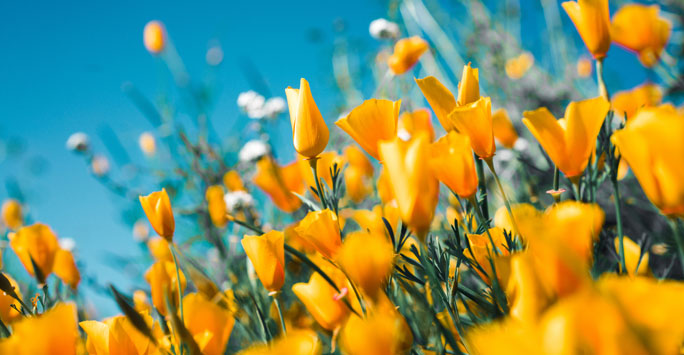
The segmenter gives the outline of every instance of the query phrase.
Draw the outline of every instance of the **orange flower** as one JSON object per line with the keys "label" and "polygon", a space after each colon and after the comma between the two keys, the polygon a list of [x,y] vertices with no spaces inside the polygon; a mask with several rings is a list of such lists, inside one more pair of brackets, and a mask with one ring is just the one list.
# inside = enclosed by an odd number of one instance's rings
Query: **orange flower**
{"label": "orange flower", "polygon": [[77,326],[77,312],[75,304],[59,302],[52,308],[37,316],[26,317],[12,325],[12,336],[0,342],[0,353],[4,354],[27,355],[44,354],[77,355],[77,344],[80,338]]}
{"label": "orange flower", "polygon": [[399,115],[401,101],[399,100],[394,102],[387,100],[370,99],[365,101],[360,105],[352,110],[347,116],[338,120],[335,124],[348,134],[370,155],[379,160],[378,145],[378,141],[391,139],[397,135],[397,122]]}
{"label": "orange flower", "polygon": [[23,225],[23,218],[21,204],[16,200],[12,199],[8,199],[2,204],[1,213],[2,221],[4,225],[13,230],[17,229]]}
{"label": "orange flower", "polygon": [[367,157],[364,152],[355,145],[348,145],[344,150],[344,156],[349,164],[349,166],[359,169],[361,173],[365,176],[369,177],[373,176],[374,168],[371,162]]}
{"label": "orange flower", "polygon": [[244,184],[238,172],[234,170],[230,170],[225,173],[222,180],[225,186],[228,190],[233,192],[236,191],[246,191]]}
{"label": "orange flower", "polygon": [[360,287],[367,294],[373,298],[376,298],[378,293],[392,270],[394,259],[394,254],[393,245],[385,235],[385,233],[379,234],[373,234],[366,231],[356,231],[348,234],[345,238],[344,244],[338,256],[338,260],[339,264],[353,282]]}
{"label": "orange flower", "polygon": [[[121,315],[106,319],[102,322],[96,321],[85,321],[78,323],[87,335],[86,348],[89,354],[125,354],[148,355],[154,354],[158,351],[152,343],[146,336],[139,332],[126,316]],[[148,314],[140,314],[144,321],[150,326],[153,322],[152,317]]]}
{"label": "orange flower", "polygon": [[[336,329],[342,324],[349,314],[349,310],[341,299],[337,297],[338,293],[319,273],[313,273],[310,278],[308,283],[297,283],[292,286],[292,291],[305,306],[320,326],[331,331]],[[336,274],[342,273],[338,270]]]}
{"label": "orange flower", "polygon": [[370,183],[363,173],[361,169],[353,166],[350,166],[345,169],[344,174],[346,192],[350,199],[356,203],[361,203],[372,191],[372,187]]}
{"label": "orange flower", "polygon": [[172,209],[169,197],[165,189],[160,191],[154,192],[146,196],[139,196],[140,202],[147,217],[157,234],[165,238],[170,241],[172,240],[175,228],[175,223]]}
{"label": "orange flower", "polygon": [[472,153],[468,136],[452,131],[432,144],[430,151],[430,165],[436,177],[456,194],[463,198],[467,199],[473,196],[477,190],[478,180],[476,172]]}
{"label": "orange flower", "polygon": [[659,59],[662,51],[668,42],[672,28],[672,24],[667,20],[659,16],[659,5],[626,4],[615,13],[612,20],[611,35],[615,43],[637,53],[642,64],[647,67],[653,67]]}
{"label": "orange flower", "polygon": [[496,150],[494,139],[491,106],[491,99],[488,97],[482,97],[476,101],[466,105],[455,108],[448,117],[458,131],[468,135],[474,152],[482,159],[487,159],[492,157]]}
{"label": "orange flower", "polygon": [[[145,274],[145,280],[150,284],[152,301],[156,309],[163,315],[167,315],[167,311],[165,299],[168,298],[170,303],[177,307],[179,303],[178,294],[178,284],[175,266],[173,262],[163,261],[158,261],[149,268]],[[186,286],[186,280],[183,272],[179,270],[180,273],[181,295]]]}
{"label": "orange flower", "polygon": [[610,24],[608,0],[579,0],[577,1],[567,1],[562,3],[563,8],[571,19],[589,51],[598,60],[604,58],[610,47],[611,42],[610,33]]}
{"label": "orange flower", "polygon": [[213,185],[208,187],[205,194],[208,205],[209,216],[210,216],[212,222],[216,227],[221,228],[225,227],[228,222],[227,209],[226,204],[224,198],[224,191],[222,186],[218,185]]}
{"label": "orange flower", "polygon": [[[10,241],[10,245],[26,269],[32,276],[36,276],[31,259],[32,259],[39,268],[44,278],[46,278],[52,273],[55,260],[55,256],[59,248],[57,237],[54,233],[47,225],[37,223],[30,226],[22,227],[15,233],[10,233],[8,237]],[[42,284],[46,280],[37,280]]]}
{"label": "orange flower", "polygon": [[495,138],[505,147],[512,150],[518,138],[517,132],[509,117],[507,111],[502,108],[495,111],[492,115],[492,119],[493,133]]}
{"label": "orange flower", "polygon": [[150,53],[154,54],[158,54],[163,51],[166,46],[166,31],[164,25],[159,21],[154,20],[147,23],[144,28],[143,38],[145,47]]}
{"label": "orange flower", "polygon": [[512,79],[515,80],[522,78],[527,72],[534,64],[534,58],[530,52],[524,52],[518,56],[508,59],[505,64],[505,71],[507,76]]}
{"label": "orange flower", "polygon": [[279,291],[282,287],[285,279],[284,266],[284,236],[283,232],[277,231],[271,231],[261,236],[255,236],[245,235],[242,240],[242,246],[253,265],[257,275],[266,289],[270,291]]}
{"label": "orange flower", "polygon": [[[334,164],[337,164],[339,169],[342,169],[344,162],[344,158],[335,152],[324,152],[319,155],[316,161],[316,167],[319,177],[323,179],[331,188],[332,184],[332,179],[331,170]],[[316,183],[314,177],[311,167],[310,161],[306,160],[299,160],[299,166],[300,170],[307,186],[315,187]],[[314,197],[318,200],[317,196]]]}
{"label": "orange flower", "polygon": [[425,132],[428,136],[430,142],[434,141],[435,136],[434,129],[432,125],[430,112],[426,109],[421,109],[411,112],[404,112],[399,118],[397,131],[399,136],[403,138],[409,138],[414,136],[421,132]]}
{"label": "orange flower", "polygon": [[402,39],[396,42],[393,53],[389,58],[387,62],[390,69],[395,75],[400,75],[410,70],[418,61],[424,52],[428,51],[429,47],[428,42],[417,36]]}
{"label": "orange flower", "polygon": [[[4,292],[0,292],[0,319],[3,323],[7,325],[12,323],[23,318],[23,316],[16,310],[21,308],[21,303],[10,295]],[[18,284],[9,274],[3,274],[9,281],[15,292],[19,298],[23,298]],[[15,308],[11,307],[11,305],[14,305]]]}
{"label": "orange flower", "polygon": [[235,322],[231,312],[208,299],[204,295],[197,293],[192,293],[187,295],[183,298],[184,316],[184,323],[186,328],[195,339],[203,339],[203,341],[197,342],[203,355],[220,355],[224,354]]}
{"label": "orange flower", "polygon": [[303,193],[304,189],[304,185],[299,161],[293,162],[282,168],[270,157],[264,157],[257,162],[256,167],[256,172],[253,179],[254,184],[264,191],[270,197],[272,202],[280,209],[289,213],[296,211],[301,205],[301,200],[291,192]]}
{"label": "orange flower", "polygon": [[415,79],[416,82],[442,126],[447,132],[451,130],[455,129],[448,116],[457,106],[456,98],[453,95],[439,80],[432,76],[421,79]]}
{"label": "orange flower", "polygon": [[437,180],[432,174],[429,167],[429,142],[426,134],[421,134],[407,142],[397,138],[391,141],[385,141],[378,144],[382,160],[389,175],[389,179],[393,194],[396,198],[402,220],[422,239],[428,231],[433,218],[436,205],[438,201],[439,185]]}
{"label": "orange flower", "polygon": [[340,227],[338,223],[338,217],[328,209],[320,211],[310,211],[299,223],[295,230],[297,234],[312,246],[319,252],[326,257],[330,259],[334,259],[342,244],[340,233]]}
{"label": "orange flower", "polygon": [[629,90],[616,93],[612,98],[612,105],[615,112],[622,115],[627,119],[633,118],[642,107],[652,107],[660,104],[663,98],[663,93],[661,89],[658,85],[650,83],[646,83]]}
{"label": "orange flower", "polygon": [[173,257],[171,253],[169,242],[165,239],[160,237],[155,237],[148,240],[147,245],[150,253],[156,261],[166,261],[173,262]]}
{"label": "orange flower", "polygon": [[610,104],[604,98],[598,97],[596,98],[570,103],[566,110],[564,119],[557,120],[545,107],[532,111],[525,111],[523,122],[539,142],[556,166],[569,178],[574,178],[579,176],[583,173],[594,150],[597,137],[604,120],[610,108]]}
{"label": "orange flower", "polygon": [[65,284],[69,285],[72,289],[76,290],[81,279],[80,273],[76,265],[72,251],[61,249],[56,252],[54,264],[54,272]]}
{"label": "orange flower", "polygon": [[392,189],[389,172],[388,172],[386,166],[385,168],[384,164],[377,179],[377,188],[378,196],[382,203],[388,203],[394,199],[394,193]]}
{"label": "orange flower", "polygon": [[464,106],[475,102],[480,99],[479,88],[479,72],[477,68],[472,68],[469,62],[468,64],[464,66],[461,80],[459,83],[458,91],[457,106]]}
{"label": "orange flower", "polygon": [[588,58],[583,56],[579,59],[578,59],[576,67],[577,75],[581,78],[585,78],[589,77],[592,73],[593,69],[593,65],[592,61]]}
{"label": "orange flower", "polygon": [[329,136],[329,131],[325,122],[312,96],[308,81],[303,78],[300,81],[300,89],[294,89],[289,87],[285,90],[290,113],[294,148],[300,154],[308,158],[313,158],[319,155],[325,148],[328,142]]}

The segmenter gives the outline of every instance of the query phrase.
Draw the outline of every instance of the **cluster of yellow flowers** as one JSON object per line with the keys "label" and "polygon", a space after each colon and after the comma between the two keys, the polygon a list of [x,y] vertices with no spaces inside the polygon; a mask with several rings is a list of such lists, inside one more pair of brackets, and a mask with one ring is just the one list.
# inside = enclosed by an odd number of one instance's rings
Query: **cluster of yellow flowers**
{"label": "cluster of yellow flowers", "polygon": [[[242,354],[421,354],[563,354],[586,353],[617,354],[676,354],[684,351],[684,282],[656,278],[649,266],[649,252],[622,232],[620,183],[630,168],[649,200],[672,225],[676,255],[684,271],[684,235],[680,226],[684,213],[684,109],[661,103],[664,94],[652,83],[613,96],[612,101],[603,79],[603,61],[612,42],[636,52],[645,67],[656,66],[673,26],[659,16],[659,6],[625,5],[610,19],[607,0],[564,1],[563,5],[596,62],[599,96],[569,103],[561,120],[544,107],[522,113],[522,121],[554,166],[553,203],[545,207],[538,201],[512,201],[496,168],[497,149],[513,150],[520,136],[505,109],[492,110],[492,98],[481,95],[479,70],[467,64],[454,94],[433,75],[414,80],[446,134],[439,137],[426,107],[402,112],[402,100],[368,99],[334,122],[341,132],[331,132],[317,105],[307,79],[285,90],[297,160],[282,166],[270,153],[258,158],[249,182],[234,168],[223,167],[221,182],[202,187],[207,223],[222,231],[231,225],[240,233],[241,255],[228,263],[246,259],[246,267],[226,272],[228,281],[219,285],[192,257],[192,248],[177,244],[173,202],[165,188],[138,199],[156,236],[145,243],[154,261],[144,275],[149,290],[136,290],[129,296],[110,285],[110,291],[123,314],[100,321],[92,320],[75,302],[81,277],[71,250],[62,246],[51,228],[40,223],[25,226],[21,202],[7,199],[0,213],[10,246],[40,290],[27,306],[17,282],[5,272],[0,273],[0,354],[219,354],[238,352]],[[225,201],[225,192],[248,193],[250,183],[262,191],[277,209],[292,216],[293,223],[262,222],[252,205],[232,210]],[[429,49],[428,42],[416,36],[398,40],[385,64],[394,77],[409,72]],[[153,20],[144,28],[144,44],[152,54],[163,54],[168,44],[163,24]],[[597,191],[604,180],[611,184],[617,228],[604,227],[606,212],[597,202]],[[506,62],[505,72],[513,81],[521,78],[535,63],[531,54],[525,53]],[[331,135],[346,133],[356,144],[327,151]],[[154,137],[147,132],[138,142],[146,156],[156,152]],[[48,288],[49,276],[54,273],[68,289]],[[561,173],[568,179],[572,193],[560,188]],[[486,165],[497,190],[488,192]],[[490,206],[492,195],[500,195],[501,206]],[[591,64],[582,63],[582,73],[591,72]],[[446,211],[440,211],[440,201],[448,201]]]}

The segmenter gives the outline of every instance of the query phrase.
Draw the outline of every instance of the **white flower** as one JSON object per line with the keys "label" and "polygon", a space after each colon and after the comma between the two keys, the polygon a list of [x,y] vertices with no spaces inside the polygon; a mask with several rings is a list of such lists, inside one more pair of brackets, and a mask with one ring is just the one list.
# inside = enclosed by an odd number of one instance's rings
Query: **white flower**
{"label": "white flower", "polygon": [[509,150],[505,149],[500,149],[502,150],[498,150],[496,154],[499,159],[499,161],[503,162],[507,162],[513,160],[515,157],[513,153]]}
{"label": "white flower", "polygon": [[396,23],[387,20],[383,18],[379,18],[371,22],[369,27],[369,31],[371,36],[376,39],[387,39],[398,38],[400,34],[399,27]]}
{"label": "white flower", "polygon": [[66,143],[66,148],[72,151],[83,152],[88,150],[89,146],[89,139],[88,135],[82,132],[78,132],[72,134],[68,139]]}
{"label": "white flower", "polygon": [[279,97],[268,98],[263,107],[264,113],[266,117],[272,118],[276,117],[285,111],[287,106],[286,102],[283,98]]}
{"label": "white flower", "polygon": [[259,119],[264,117],[265,113],[264,108],[265,98],[261,95],[251,90],[246,92],[241,93],[238,97],[237,103],[240,109],[242,109],[250,118],[255,119]]}
{"label": "white flower", "polygon": [[226,204],[227,209],[230,213],[240,208],[249,207],[253,206],[254,201],[252,196],[248,193],[244,191],[232,191],[224,195],[224,200]]}
{"label": "white flower", "polygon": [[522,138],[518,138],[514,144],[514,149],[518,151],[523,151],[527,149],[529,145],[529,143],[526,139]]}
{"label": "white flower", "polygon": [[206,57],[206,62],[211,66],[216,66],[220,64],[223,60],[224,55],[223,51],[221,47],[217,45],[214,45],[207,50]]}
{"label": "white flower", "polygon": [[106,175],[110,169],[110,165],[108,160],[105,156],[97,155],[92,158],[91,164],[92,173],[99,177]]}
{"label": "white flower", "polygon": [[267,145],[263,141],[259,140],[250,140],[243,146],[238,155],[240,161],[247,162],[256,160],[260,158],[269,153],[269,149]]}
{"label": "white flower", "polygon": [[59,238],[58,243],[61,249],[68,251],[73,251],[76,245],[76,243],[74,239],[70,238]]}

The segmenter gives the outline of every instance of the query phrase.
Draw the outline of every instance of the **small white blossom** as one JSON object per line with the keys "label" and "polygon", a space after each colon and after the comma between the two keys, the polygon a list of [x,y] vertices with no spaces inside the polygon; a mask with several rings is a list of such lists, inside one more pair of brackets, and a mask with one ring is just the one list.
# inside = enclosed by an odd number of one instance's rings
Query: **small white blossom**
{"label": "small white blossom", "polygon": [[233,212],[240,208],[249,207],[253,206],[254,201],[252,196],[248,193],[244,191],[232,191],[224,195],[224,200],[228,211]]}
{"label": "small white blossom", "polygon": [[274,97],[268,99],[265,103],[263,108],[265,116],[271,118],[275,118],[286,110],[287,104],[283,98],[279,97]]}
{"label": "small white blossom", "polygon": [[103,176],[109,173],[110,168],[110,164],[108,159],[104,156],[100,155],[93,156],[91,163],[91,167],[93,174],[99,177]]}
{"label": "small white blossom", "polygon": [[524,151],[529,147],[529,143],[526,139],[522,138],[518,138],[514,144],[514,149],[518,151]]}
{"label": "small white blossom", "polygon": [[499,161],[503,162],[507,162],[512,160],[514,159],[514,155],[511,150],[505,149],[501,149],[503,150],[498,150],[496,154],[499,159]]}
{"label": "small white blossom", "polygon": [[209,65],[214,66],[220,65],[223,60],[224,55],[223,51],[221,47],[217,45],[211,47],[207,50],[206,57],[206,61]]}
{"label": "small white blossom", "polygon": [[89,139],[88,135],[82,132],[78,132],[72,134],[68,139],[66,143],[67,149],[72,151],[83,152],[89,150]]}
{"label": "small white blossom", "polygon": [[371,22],[369,28],[369,32],[372,37],[376,39],[387,39],[398,38],[400,34],[399,26],[395,23],[387,20],[383,18],[379,18]]}
{"label": "small white blossom", "polygon": [[265,98],[261,95],[251,90],[246,92],[241,93],[238,97],[237,103],[240,109],[244,111],[250,118],[255,119],[259,119],[264,117],[265,113],[264,108]]}
{"label": "small white blossom", "polygon": [[61,249],[69,251],[73,251],[75,249],[76,243],[74,239],[70,238],[59,238],[58,242]]}
{"label": "small white blossom", "polygon": [[242,148],[238,154],[239,161],[246,162],[253,161],[258,159],[269,153],[269,149],[267,145],[263,141],[259,140],[251,140],[246,143]]}

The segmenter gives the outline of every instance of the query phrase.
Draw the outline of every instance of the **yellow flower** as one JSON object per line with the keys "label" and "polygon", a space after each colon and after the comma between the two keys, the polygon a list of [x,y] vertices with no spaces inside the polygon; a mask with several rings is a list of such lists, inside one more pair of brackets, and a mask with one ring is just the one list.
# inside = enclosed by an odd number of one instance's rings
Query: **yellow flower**
{"label": "yellow flower", "polygon": [[572,21],[583,40],[587,48],[597,60],[605,57],[610,47],[611,42],[610,33],[610,24],[608,0],[580,0],[576,1],[566,1],[561,4]]}
{"label": "yellow flower", "polygon": [[413,337],[410,329],[404,318],[397,310],[384,293],[380,293],[380,298],[368,311],[367,315],[364,319],[352,314],[343,329],[340,338],[341,346],[345,354],[361,355],[396,354],[405,354],[409,352],[413,343]]}
{"label": "yellow flower", "polygon": [[[167,315],[167,310],[165,300],[166,297],[176,308],[179,304],[178,293],[178,284],[174,262],[162,261],[157,261],[149,268],[145,274],[145,279],[150,285],[153,304],[160,314]],[[181,293],[185,290],[186,280],[183,273],[180,269]]]}
{"label": "yellow flower", "polygon": [[338,120],[335,124],[348,134],[370,155],[379,160],[378,143],[383,140],[389,140],[395,137],[397,133],[397,122],[399,115],[401,101],[399,100],[394,102],[387,100],[370,99],[365,101],[360,105],[352,110],[347,116]]}
{"label": "yellow flower", "polygon": [[396,198],[402,220],[421,238],[425,237],[430,227],[438,200],[439,184],[437,180],[433,175],[429,166],[429,144],[427,135],[421,134],[407,142],[397,138],[379,143],[379,147],[381,159],[389,175],[389,179],[393,194]]}
{"label": "yellow flower", "polygon": [[326,124],[315,102],[311,93],[308,81],[303,78],[300,81],[300,89],[294,89],[289,87],[285,90],[290,113],[294,147],[297,152],[303,156],[309,158],[313,158],[319,155],[325,148],[328,142],[329,136],[329,132]]}
{"label": "yellow flower", "polygon": [[[495,271],[498,282],[503,282],[508,279],[509,269],[509,258],[505,258],[510,254],[507,248],[507,243],[504,235],[504,231],[501,228],[495,227],[488,230],[489,234],[487,232],[480,234],[467,234],[470,248],[466,251],[466,255],[479,264],[485,272],[483,274],[479,269],[477,271],[486,283],[490,283]],[[489,236],[493,239],[494,245],[490,242]],[[495,253],[494,248],[495,246],[498,254]]]}
{"label": "yellow flower", "polygon": [[638,54],[640,60],[645,67],[652,67],[658,62],[661,53],[668,41],[672,30],[672,24],[666,19],[659,16],[659,5],[626,4],[615,13],[612,20],[611,35],[614,42]]}
{"label": "yellow flower", "polygon": [[222,186],[218,185],[213,185],[208,187],[205,194],[208,205],[208,209],[211,220],[214,225],[219,228],[224,228],[227,224],[229,220],[227,215],[228,213],[226,204],[224,198],[225,193]]}
{"label": "yellow flower", "polygon": [[[313,272],[308,283],[297,283],[292,286],[292,291],[305,306],[320,326],[328,330],[333,330],[340,326],[349,314],[349,310],[342,300],[337,297],[338,293],[321,275]],[[352,294],[351,289],[348,293]]]}
{"label": "yellow flower", "polygon": [[315,331],[308,329],[288,329],[287,335],[284,335],[271,343],[254,345],[238,353],[240,355],[279,355],[283,354],[300,355],[318,355],[322,353],[322,345]]}
{"label": "yellow flower", "polygon": [[509,149],[513,149],[518,137],[517,131],[512,123],[506,110],[502,108],[495,111],[492,115],[492,124],[494,137],[505,147]]}
{"label": "yellow flower", "polygon": [[684,132],[684,116],[665,106],[654,108],[647,108],[640,110],[636,116],[629,120],[625,128],[614,133],[611,139],[619,150],[622,158],[626,160],[639,182],[646,195],[654,205],[660,209],[665,216],[684,216],[684,171],[684,166],[680,163],[680,159],[684,154],[684,142],[681,138],[681,132]]}
{"label": "yellow flower", "polygon": [[589,77],[592,73],[593,69],[593,65],[592,61],[588,58],[583,56],[583,57],[579,58],[577,62],[576,68],[577,74],[580,78],[585,78]]}
{"label": "yellow flower", "polygon": [[452,131],[431,145],[429,162],[435,176],[456,194],[462,198],[467,199],[473,196],[477,190],[478,180],[476,172],[472,153],[468,136]]}
{"label": "yellow flower", "polygon": [[[650,274],[649,261],[649,253],[645,252],[642,257],[641,251],[641,247],[631,239],[624,235],[623,241],[625,254],[625,262],[628,275],[632,276],[637,275],[644,276]],[[619,238],[615,236],[614,241],[615,250],[618,256],[619,254]]]}
{"label": "yellow flower", "polygon": [[154,54],[158,54],[163,51],[166,45],[166,31],[164,25],[159,21],[154,20],[147,23],[144,28],[143,38],[145,47],[150,53]]}
{"label": "yellow flower", "polygon": [[526,252],[514,255],[510,258],[510,277],[505,290],[510,303],[510,318],[530,324],[535,324],[538,320],[544,311],[553,301],[553,295],[549,294],[540,277],[533,259],[533,256]]}
{"label": "yellow flower", "polygon": [[185,326],[197,343],[203,355],[220,355],[225,353],[225,349],[230,337],[235,321],[230,311],[209,300],[201,294],[197,293],[192,293],[187,295],[183,298],[184,316],[184,322]]}
{"label": "yellow flower", "polygon": [[2,221],[4,225],[13,230],[17,229],[23,225],[23,221],[22,208],[20,203],[16,200],[12,199],[7,199],[2,205],[1,211]]}
{"label": "yellow flower", "polygon": [[381,289],[383,284],[392,271],[394,258],[393,245],[385,235],[385,233],[379,234],[375,234],[365,231],[357,231],[348,234],[346,237],[337,259],[340,266],[354,283],[359,286],[365,293],[374,298]]}
{"label": "yellow flower", "polygon": [[290,213],[296,211],[301,205],[301,200],[291,192],[300,193],[304,193],[304,187],[303,178],[299,161],[293,162],[281,168],[272,157],[264,157],[257,162],[256,167],[256,172],[253,179],[254,184],[266,193],[271,199],[275,206],[285,212]]}
{"label": "yellow flower", "polygon": [[534,64],[534,58],[532,54],[528,52],[524,52],[518,56],[508,59],[505,64],[505,71],[507,76],[512,79],[515,80],[522,78],[527,72]]}
{"label": "yellow flower", "polygon": [[460,132],[466,134],[470,137],[470,142],[474,152],[482,159],[487,159],[492,157],[496,150],[494,139],[491,106],[491,99],[488,97],[480,97],[477,101],[461,106],[455,108],[448,116],[454,127]]}
{"label": "yellow flower", "polygon": [[628,120],[633,118],[642,107],[652,107],[660,104],[663,98],[663,94],[661,89],[658,85],[650,83],[646,83],[629,90],[616,93],[612,98],[612,102],[613,110],[618,114],[623,115]]}
{"label": "yellow flower", "polygon": [[253,236],[245,235],[242,240],[242,246],[253,265],[257,275],[266,289],[270,291],[279,291],[283,285],[285,277],[284,266],[284,236],[283,232],[273,230],[261,236]]}
{"label": "yellow flower", "polygon": [[69,285],[72,289],[76,290],[81,279],[80,273],[76,265],[72,252],[64,249],[60,249],[56,252],[55,257],[53,271],[65,284]]}
{"label": "yellow flower", "polygon": [[372,208],[372,210],[366,210],[362,209],[354,211],[351,217],[359,226],[361,230],[366,231],[372,234],[383,235],[387,235],[386,227],[382,219],[383,217],[388,220],[393,229],[396,228],[399,220],[399,216],[397,208],[395,204],[389,203],[391,204],[377,205]]}
{"label": "yellow flower", "polygon": [[342,244],[340,233],[340,227],[338,223],[338,218],[329,208],[321,211],[310,211],[299,223],[295,230],[297,234],[324,256],[330,259],[335,258]]}
{"label": "yellow flower", "polygon": [[380,173],[377,179],[377,184],[376,184],[378,196],[382,203],[388,203],[394,200],[394,193],[392,189],[389,172],[384,164],[381,169]]}
{"label": "yellow flower", "polygon": [[461,80],[459,83],[458,91],[457,106],[463,106],[471,104],[479,100],[480,99],[479,88],[479,72],[477,68],[472,68],[468,62],[464,67]]}
{"label": "yellow flower", "polygon": [[363,152],[362,150],[355,145],[348,145],[344,150],[344,156],[349,164],[349,166],[359,169],[362,174],[369,177],[373,176],[374,168],[371,162]]}
{"label": "yellow flower", "polygon": [[151,308],[147,294],[142,290],[137,290],[133,292],[133,301],[135,310],[139,312],[150,312]]}
{"label": "yellow flower", "polygon": [[[516,220],[527,220],[541,217],[541,212],[537,210],[534,206],[528,203],[523,203],[519,204],[512,205],[512,214],[514,215]],[[516,231],[505,206],[501,206],[496,212],[493,221],[495,226],[503,229],[515,235],[520,234]]]}
{"label": "yellow flower", "polygon": [[[121,315],[109,318],[103,321],[83,321],[78,323],[87,335],[86,348],[89,354],[128,354],[147,355],[155,354],[157,350],[150,340],[136,329],[126,316]],[[141,314],[146,323],[152,324],[154,319],[148,314]]]}
{"label": "yellow flower", "polygon": [[[0,319],[3,323],[7,325],[23,318],[23,316],[16,309],[21,309],[21,303],[14,298],[10,295],[4,292],[0,292]],[[3,274],[9,281],[15,292],[19,298],[23,298],[18,284],[9,274]],[[13,305],[17,308],[15,309],[10,306]]]}
{"label": "yellow flower", "polygon": [[171,253],[169,242],[165,239],[160,237],[155,237],[148,240],[147,245],[150,253],[156,261],[166,261],[173,262],[173,257]]}
{"label": "yellow flower", "polygon": [[573,292],[582,286],[589,282],[589,270],[593,252],[593,243],[597,240],[605,217],[604,213],[598,205],[581,203],[576,201],[565,201],[554,205],[542,215],[537,217],[531,215],[525,219],[516,219],[521,234],[528,243],[528,251],[534,258],[538,275],[543,281],[547,293],[562,296]]}
{"label": "yellow flower", "polygon": [[401,39],[396,42],[393,53],[388,59],[387,63],[391,71],[396,75],[402,74],[410,70],[418,61],[424,52],[428,51],[429,47],[428,42],[417,36],[413,36],[413,37]]}
{"label": "yellow flower", "polygon": [[355,166],[350,166],[345,169],[344,174],[346,192],[350,199],[356,203],[362,202],[372,191],[372,187],[366,176],[364,176],[363,171]]}
{"label": "yellow flower", "polygon": [[77,351],[77,342],[79,338],[77,327],[77,321],[76,306],[71,303],[58,303],[55,307],[38,316],[25,318],[12,324],[12,336],[0,341],[0,353],[4,354],[25,355],[46,354],[75,355]]}
{"label": "yellow flower", "polygon": [[430,112],[426,109],[421,109],[411,112],[404,112],[399,118],[397,130],[399,136],[413,137],[421,132],[425,132],[428,136],[430,142],[434,141],[435,135],[434,129],[432,125]]}
{"label": "yellow flower", "polygon": [[525,111],[523,122],[539,142],[556,166],[569,178],[578,178],[584,171],[591,155],[594,151],[597,137],[604,120],[610,108],[610,104],[604,98],[598,97],[596,98],[570,103],[566,110],[564,119],[557,120],[545,107],[532,111]]}
{"label": "yellow flower", "polygon": [[148,132],[143,132],[139,137],[138,143],[141,150],[146,156],[150,157],[155,155],[156,151],[156,142],[154,136]]}
{"label": "yellow flower", "polygon": [[[44,278],[46,278],[52,273],[55,260],[55,256],[59,248],[57,237],[51,229],[46,225],[39,223],[38,223],[18,229],[16,233],[10,233],[8,236],[10,245],[26,269],[32,276],[36,276],[31,259],[32,259],[39,268]],[[46,280],[38,280],[40,284]]]}
{"label": "yellow flower", "polygon": [[429,76],[422,79],[415,79],[416,82],[438,119],[443,128],[448,132],[449,131],[455,129],[452,123],[448,117],[451,112],[457,107],[457,103],[456,99],[450,91],[438,80],[434,76]]}
{"label": "yellow flower", "polygon": [[143,209],[150,223],[159,236],[161,236],[170,241],[172,240],[175,228],[175,223],[172,209],[169,197],[165,189],[160,191],[154,192],[146,196],[138,196]]}
{"label": "yellow flower", "polygon": [[228,190],[232,192],[237,191],[247,191],[240,176],[238,172],[234,170],[228,170],[224,175],[222,180],[225,186]]}

